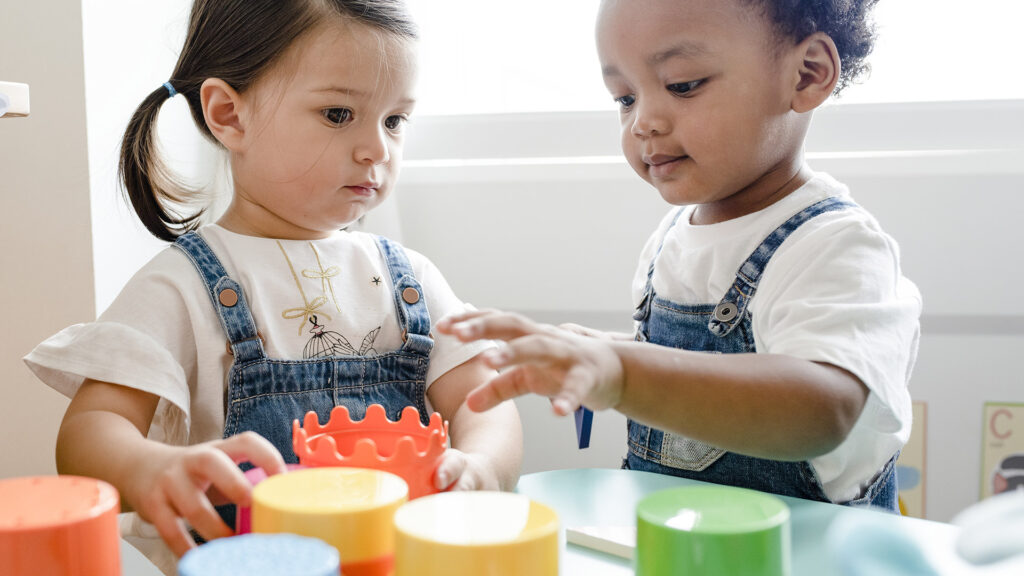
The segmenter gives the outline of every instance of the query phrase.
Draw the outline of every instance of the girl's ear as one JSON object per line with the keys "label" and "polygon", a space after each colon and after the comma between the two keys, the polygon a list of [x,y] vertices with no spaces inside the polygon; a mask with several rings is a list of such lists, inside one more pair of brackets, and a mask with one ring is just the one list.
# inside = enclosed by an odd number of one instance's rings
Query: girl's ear
{"label": "girl's ear", "polygon": [[245,128],[242,111],[243,102],[240,96],[230,85],[218,78],[209,78],[204,81],[200,90],[201,103],[204,117],[207,126],[215,138],[230,151],[237,151],[242,145],[244,140]]}
{"label": "girl's ear", "polygon": [[836,46],[831,37],[822,32],[816,32],[805,39],[796,47],[795,52],[799,59],[796,82],[791,106],[794,111],[801,113],[810,111],[824,103],[833,92],[840,76],[841,63]]}

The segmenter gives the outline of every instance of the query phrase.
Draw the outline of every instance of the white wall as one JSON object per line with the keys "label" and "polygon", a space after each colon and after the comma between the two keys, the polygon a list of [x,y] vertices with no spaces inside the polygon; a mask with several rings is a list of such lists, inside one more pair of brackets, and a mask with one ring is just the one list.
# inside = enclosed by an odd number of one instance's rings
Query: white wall
{"label": "white wall", "polygon": [[29,83],[31,98],[31,117],[0,119],[0,255],[0,313],[2,317],[0,335],[0,478],[53,472],[55,435],[67,401],[39,383],[20,360],[43,338],[72,323],[89,320],[94,316],[92,255],[90,238],[89,197],[80,2],[60,0],[50,2],[4,2],[0,15],[0,80]]}

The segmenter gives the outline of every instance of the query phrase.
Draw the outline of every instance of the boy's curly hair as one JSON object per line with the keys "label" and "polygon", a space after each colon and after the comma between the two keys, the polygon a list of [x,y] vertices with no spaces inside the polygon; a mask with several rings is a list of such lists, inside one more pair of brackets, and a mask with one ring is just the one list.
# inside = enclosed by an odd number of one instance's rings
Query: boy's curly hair
{"label": "boy's curly hair", "polygon": [[871,12],[879,0],[743,0],[749,4],[759,4],[784,37],[790,38],[799,43],[815,32],[823,32],[831,37],[835,43],[841,60],[842,71],[833,94],[838,94],[850,84],[870,72],[870,66],[865,60],[873,50],[876,34]]}

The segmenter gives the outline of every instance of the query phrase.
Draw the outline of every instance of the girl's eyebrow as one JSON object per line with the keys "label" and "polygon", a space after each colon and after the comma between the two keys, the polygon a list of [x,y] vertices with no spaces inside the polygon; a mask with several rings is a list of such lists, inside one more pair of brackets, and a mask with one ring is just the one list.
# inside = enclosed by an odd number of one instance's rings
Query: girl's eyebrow
{"label": "girl's eyebrow", "polygon": [[[326,92],[331,93],[338,93],[364,99],[370,98],[370,94],[366,91],[338,86],[332,85],[314,89],[313,92],[320,93]],[[399,99],[399,103],[403,105],[411,105],[416,102],[414,98],[408,97]]]}

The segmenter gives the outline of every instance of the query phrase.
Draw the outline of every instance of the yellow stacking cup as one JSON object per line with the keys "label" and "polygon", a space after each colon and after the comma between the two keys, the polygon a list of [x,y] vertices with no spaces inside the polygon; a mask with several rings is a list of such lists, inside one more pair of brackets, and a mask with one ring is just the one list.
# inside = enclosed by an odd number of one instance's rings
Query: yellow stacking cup
{"label": "yellow stacking cup", "polygon": [[396,541],[395,576],[520,576],[557,576],[559,568],[559,521],[556,513],[548,507],[532,501],[520,494],[481,491],[442,493],[423,497],[403,505],[395,515]]}
{"label": "yellow stacking cup", "polygon": [[289,533],[318,538],[335,547],[340,555],[342,573],[346,576],[389,576],[394,568],[394,540],[393,518],[396,511],[408,498],[408,488],[404,480],[395,475],[382,471],[352,468],[326,467],[300,470],[267,478],[253,489],[251,516],[253,533]]}

